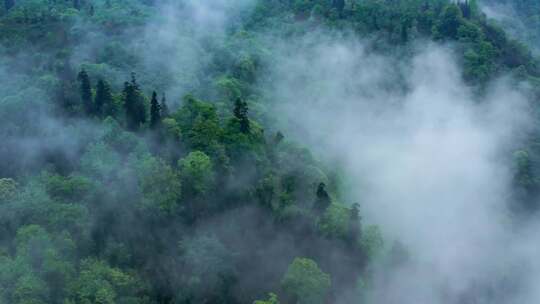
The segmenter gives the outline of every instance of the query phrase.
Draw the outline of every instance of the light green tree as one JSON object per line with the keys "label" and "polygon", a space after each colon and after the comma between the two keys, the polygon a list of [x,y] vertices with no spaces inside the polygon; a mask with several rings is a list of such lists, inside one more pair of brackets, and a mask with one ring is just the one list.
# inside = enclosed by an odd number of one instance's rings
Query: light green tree
{"label": "light green tree", "polygon": [[252,304],[280,304],[280,303],[276,294],[272,293],[271,293],[267,296],[269,296],[267,300],[257,300]]}
{"label": "light green tree", "polygon": [[315,261],[307,258],[295,258],[289,266],[281,283],[284,289],[288,295],[296,299],[296,304],[323,304],[331,285],[330,275],[322,271],[318,266]]}
{"label": "light green tree", "polygon": [[212,160],[204,152],[198,151],[193,151],[184,158],[179,161],[179,166],[181,170],[181,175],[187,186],[189,192],[196,195],[202,195],[207,193],[213,186],[215,177],[214,174]]}

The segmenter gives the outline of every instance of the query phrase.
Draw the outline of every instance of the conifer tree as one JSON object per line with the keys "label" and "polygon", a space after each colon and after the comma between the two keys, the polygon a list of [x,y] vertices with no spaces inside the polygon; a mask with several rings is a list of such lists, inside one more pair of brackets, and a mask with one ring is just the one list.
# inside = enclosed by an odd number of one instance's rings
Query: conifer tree
{"label": "conifer tree", "polygon": [[161,111],[161,117],[164,118],[168,117],[169,115],[169,110],[166,101],[166,97],[164,93],[162,96],[160,107]]}
{"label": "conifer tree", "polygon": [[157,93],[154,91],[152,94],[151,102],[150,115],[150,128],[152,129],[156,129],[159,125],[161,121],[161,107],[157,99]]}
{"label": "conifer tree", "polygon": [[133,72],[131,82],[125,82],[123,94],[124,94],[124,105],[126,116],[127,127],[129,130],[136,131],[140,128],[141,124],[146,123],[146,112],[141,92],[140,92],[138,84],[137,84],[135,75]]}
{"label": "conifer tree", "polygon": [[321,214],[330,206],[331,202],[330,196],[326,190],[326,186],[324,183],[320,183],[317,189],[316,196],[317,198],[313,207],[313,208],[317,213]]}
{"label": "conifer tree", "polygon": [[114,116],[114,108],[112,95],[110,85],[105,81],[100,79],[97,84],[96,90],[95,103],[94,101],[95,110],[96,114],[101,117],[102,116]]}
{"label": "conifer tree", "polygon": [[86,71],[83,69],[78,75],[78,79],[80,83],[80,90],[81,98],[85,112],[88,114],[93,114],[94,111],[92,101],[92,97],[91,84],[90,79]]}
{"label": "conifer tree", "polygon": [[350,215],[348,231],[348,235],[349,241],[353,244],[358,241],[361,234],[361,227],[360,223],[361,219],[359,212],[359,207],[360,207],[358,203],[354,203],[356,204],[353,204],[350,210]]}
{"label": "conifer tree", "polygon": [[240,131],[243,133],[249,133],[250,129],[250,123],[247,113],[248,115],[248,108],[247,103],[238,98],[235,103],[234,114],[235,117],[239,120],[240,124]]}

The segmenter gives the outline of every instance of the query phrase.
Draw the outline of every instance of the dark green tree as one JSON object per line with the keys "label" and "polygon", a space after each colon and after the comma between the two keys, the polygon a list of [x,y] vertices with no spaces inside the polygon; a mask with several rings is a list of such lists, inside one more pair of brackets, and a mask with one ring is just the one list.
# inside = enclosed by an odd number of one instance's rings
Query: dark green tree
{"label": "dark green tree", "polygon": [[93,114],[94,111],[92,101],[92,95],[91,82],[89,76],[85,70],[83,69],[78,75],[77,79],[79,80],[80,84],[80,90],[81,98],[85,112],[88,114]]}
{"label": "dark green tree", "polygon": [[125,82],[124,85],[123,96],[124,94],[124,105],[126,117],[127,128],[132,131],[137,131],[142,124],[146,123],[146,111],[142,95],[140,91],[139,87],[137,83],[135,74],[133,72],[131,82]]}
{"label": "dark green tree", "polygon": [[161,117],[164,118],[168,117],[170,115],[168,107],[166,101],[166,97],[164,93],[162,96],[160,107],[161,111]]}
{"label": "dark green tree", "polygon": [[112,116],[114,113],[114,108],[113,99],[110,86],[106,81],[100,79],[97,84],[95,100],[94,104],[95,108],[95,113],[99,116]]}
{"label": "dark green tree", "polygon": [[248,108],[247,103],[238,98],[235,102],[234,113],[235,118],[237,118],[240,124],[240,131],[243,133],[249,133],[250,129],[250,122],[248,116]]}
{"label": "dark green tree", "polygon": [[359,207],[360,207],[358,203],[354,203],[356,204],[353,204],[350,210],[350,214],[348,232],[348,238],[352,245],[359,241],[361,233],[361,222],[360,224],[361,218],[359,212]]}
{"label": "dark green tree", "polygon": [[317,198],[314,204],[313,208],[316,212],[320,214],[324,212],[329,207],[331,203],[331,199],[327,191],[326,190],[326,186],[324,183],[320,183],[317,189],[316,196]]}
{"label": "dark green tree", "polygon": [[161,121],[161,107],[157,99],[157,93],[154,91],[152,94],[151,102],[150,115],[150,128],[152,129],[156,129],[159,125]]}
{"label": "dark green tree", "polygon": [[437,30],[437,34],[441,36],[441,38],[446,38],[457,39],[458,29],[463,22],[463,18],[461,9],[455,4],[449,4],[444,10],[441,15],[440,20],[436,29]]}

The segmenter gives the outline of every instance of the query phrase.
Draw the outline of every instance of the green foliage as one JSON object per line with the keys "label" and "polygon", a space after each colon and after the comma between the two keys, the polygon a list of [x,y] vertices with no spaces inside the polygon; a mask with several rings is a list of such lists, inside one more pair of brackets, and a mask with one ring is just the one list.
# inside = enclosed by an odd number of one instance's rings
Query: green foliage
{"label": "green foliage", "polygon": [[326,237],[331,238],[344,238],[347,236],[350,220],[350,210],[344,206],[337,203],[332,203],[326,210],[319,219],[318,224],[318,228],[320,232]]}
{"label": "green foliage", "polygon": [[82,261],[81,266],[80,274],[73,283],[71,287],[72,293],[71,299],[77,303],[101,303],[105,304],[126,303],[142,303],[144,302],[136,297],[137,293],[141,292],[144,287],[140,281],[135,277],[118,269],[111,267],[102,261],[90,259]]}
{"label": "green foliage", "polygon": [[123,92],[125,113],[126,113],[127,128],[132,131],[137,131],[142,125],[146,123],[147,116],[146,111],[146,107],[144,97],[141,93],[134,74],[132,74],[132,78],[131,82],[125,82]]}
{"label": "green foliage", "polygon": [[232,281],[235,275],[235,267],[232,262],[233,256],[231,252],[214,236],[207,236],[203,235],[190,239],[186,239],[180,243],[180,247],[183,254],[183,261],[189,266],[185,279],[189,290],[183,292],[183,297],[196,300],[203,301],[199,297],[204,295],[217,301],[224,296],[220,291],[226,288]]}
{"label": "green foliage", "polygon": [[117,115],[117,110],[114,104],[113,98],[110,86],[106,81],[100,79],[97,84],[96,91],[95,101],[94,101],[96,112],[101,117],[105,116],[105,117],[109,116],[113,117]]}
{"label": "green foliage", "polygon": [[1,179],[0,180],[0,202],[2,202],[7,201],[11,199],[15,196],[17,188],[17,184],[13,179],[7,178],[3,178]]}
{"label": "green foliage", "polygon": [[270,297],[266,300],[257,300],[252,304],[280,304],[280,303],[276,294],[272,293],[271,292],[268,296]]}
{"label": "green foliage", "polygon": [[379,227],[375,226],[376,225],[372,225],[365,228],[361,240],[361,246],[363,250],[371,260],[378,258],[381,254],[384,247],[384,243],[382,235],[380,231]]}
{"label": "green foliage", "polygon": [[157,99],[157,94],[155,91],[152,93],[150,112],[150,125],[151,129],[156,129],[161,122],[161,107]]}
{"label": "green foliage", "polygon": [[177,172],[160,160],[149,155],[147,155],[136,162],[137,169],[136,173],[139,181],[140,190],[143,195],[143,206],[150,208],[156,208],[161,211],[169,214],[177,210],[180,201],[182,185]]}
{"label": "green foliage", "polygon": [[[480,13],[476,1],[453,3],[447,0],[353,1],[328,0],[256,1],[247,9],[232,13],[226,27],[208,33],[204,18],[190,16],[198,1],[170,2],[165,11],[175,18],[164,18],[162,1],[142,0],[99,0],[91,1],[7,0],[0,11],[0,81],[3,90],[0,99],[1,174],[0,185],[0,303],[52,303],[75,304],[106,303],[248,303],[271,290],[278,291],[283,303],[313,304],[331,302],[350,291],[359,276],[360,294],[369,294],[369,263],[383,256],[384,242],[378,226],[363,227],[357,204],[349,208],[341,204],[332,163],[321,163],[307,150],[275,130],[283,118],[277,116],[271,89],[263,87],[280,48],[274,40],[318,40],[318,35],[361,39],[369,52],[381,53],[406,62],[416,54],[417,41],[433,40],[447,44],[457,57],[465,80],[475,91],[508,71],[534,86],[540,75],[538,62],[528,48]],[[535,165],[538,152],[529,147],[514,154],[514,195],[526,210],[533,210],[540,190]],[[525,11],[539,6],[532,0],[524,0],[513,3],[534,29],[538,13]],[[396,244],[390,252],[389,263],[402,263],[408,256],[405,249]],[[330,87],[326,82],[297,89],[309,90],[314,98]],[[270,293],[267,300],[258,300],[254,304],[279,304],[278,296]],[[236,6],[225,1],[212,9],[234,11]],[[53,132],[64,135],[52,146],[45,143]],[[172,113],[168,108],[164,94],[160,102],[155,91],[170,95]],[[296,259],[289,265],[285,263],[295,256],[310,256]],[[173,31],[154,31],[164,26]],[[121,86],[133,71],[132,79]]]}
{"label": "green foliage", "polygon": [[319,269],[316,263],[312,260],[305,258],[295,258],[288,268],[282,280],[282,285],[285,291],[296,299],[294,303],[305,304],[320,304],[324,303],[328,292],[331,286],[330,276]]}
{"label": "green foliage", "polygon": [[219,148],[219,142],[223,135],[223,130],[220,125],[220,121],[216,111],[215,107],[210,104],[200,101],[189,95],[185,97],[183,107],[173,116],[179,125],[184,138],[192,149],[202,151],[209,154],[214,154]]}
{"label": "green foliage", "polygon": [[250,122],[248,116],[248,108],[247,103],[238,98],[235,102],[235,105],[233,113],[234,113],[234,117],[237,119],[240,126],[240,131],[243,133],[249,133],[250,131]]}
{"label": "green foliage", "polygon": [[83,107],[87,114],[93,114],[95,111],[94,106],[92,100],[92,91],[90,79],[86,71],[83,69],[78,75],[77,79],[80,81],[80,90],[81,98],[83,105]]}
{"label": "green foliage", "polygon": [[115,171],[118,167],[121,159],[119,154],[114,151],[103,142],[98,142],[98,143],[90,145],[81,158],[81,169],[87,175],[100,180],[107,180],[114,176]]}
{"label": "green foliage", "polygon": [[212,160],[204,152],[198,151],[193,151],[184,158],[179,161],[179,166],[181,171],[181,175],[188,192],[194,195],[204,195],[214,187],[215,176],[214,175]]}
{"label": "green foliage", "polygon": [[457,39],[458,35],[458,30],[464,21],[463,19],[462,12],[457,4],[450,4],[446,6],[442,13],[441,18],[435,29],[436,36],[440,35],[441,38]]}

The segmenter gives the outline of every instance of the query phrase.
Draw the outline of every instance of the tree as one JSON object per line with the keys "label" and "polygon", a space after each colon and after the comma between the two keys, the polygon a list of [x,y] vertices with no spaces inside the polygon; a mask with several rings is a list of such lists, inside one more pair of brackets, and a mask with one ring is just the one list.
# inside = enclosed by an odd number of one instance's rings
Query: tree
{"label": "tree", "polygon": [[280,303],[276,294],[272,293],[269,293],[269,297],[268,300],[257,300],[252,304],[280,304]]}
{"label": "tree", "polygon": [[295,258],[288,268],[281,283],[282,286],[287,294],[294,299],[293,303],[304,304],[324,304],[326,297],[331,286],[331,280],[329,275],[323,272],[313,260],[306,258]]}
{"label": "tree", "polygon": [[115,113],[112,95],[110,85],[105,81],[100,79],[97,84],[95,100],[94,104],[95,106],[95,111],[98,116],[113,116]]}
{"label": "tree", "polygon": [[126,114],[127,128],[132,131],[137,131],[142,124],[146,123],[146,111],[142,95],[140,91],[139,87],[137,83],[135,74],[133,72],[131,82],[124,82],[124,89],[123,93],[124,97],[124,106]]}
{"label": "tree", "polygon": [[166,97],[164,93],[162,96],[160,107],[161,111],[161,117],[164,118],[168,117],[170,115],[168,107],[166,101]]}
{"label": "tree", "polygon": [[320,216],[317,222],[317,226],[320,233],[324,236],[328,238],[336,238],[347,239],[348,237],[350,221],[350,210],[341,204],[335,203],[337,204],[331,204]]}
{"label": "tree", "polygon": [[188,281],[187,285],[189,289],[186,295],[188,299],[187,303],[228,303],[225,298],[227,295],[226,291],[234,280],[236,271],[233,253],[215,236],[211,234],[209,235],[196,235],[195,237],[182,240],[179,245],[182,255],[182,260],[186,267],[186,278]]}
{"label": "tree", "polygon": [[325,183],[320,183],[317,189],[316,196],[317,197],[315,202],[313,206],[313,208],[317,213],[321,214],[330,206],[331,202],[330,196],[326,190],[326,186]]}
{"label": "tree", "polygon": [[378,226],[372,225],[366,228],[361,237],[360,244],[363,251],[370,260],[374,259],[380,255],[384,248],[384,241],[382,235]]}
{"label": "tree", "polygon": [[360,224],[361,218],[359,212],[359,207],[360,207],[358,203],[354,203],[350,210],[350,216],[348,230],[348,237],[350,243],[355,244],[359,241],[361,234],[361,222]]}
{"label": "tree", "polygon": [[240,131],[243,133],[249,133],[250,129],[250,122],[248,116],[248,108],[247,103],[243,101],[239,98],[237,98],[235,102],[234,113],[235,118],[240,122]]}
{"label": "tree", "polygon": [[198,151],[194,151],[189,154],[183,159],[179,160],[179,165],[183,179],[188,187],[189,192],[196,195],[204,194],[213,186],[214,178],[214,174],[212,162],[209,156],[207,156],[204,152]]}
{"label": "tree", "polygon": [[180,178],[176,171],[159,159],[146,154],[142,159],[136,161],[136,174],[138,178],[138,184],[143,197],[143,207],[151,210],[156,209],[165,214],[171,214],[178,208],[178,204],[181,196],[181,183]]}
{"label": "tree", "polygon": [[97,303],[104,304],[127,303],[140,303],[135,295],[143,291],[142,285],[137,278],[116,268],[112,268],[104,262],[92,259],[82,261],[79,277],[73,283],[72,300],[76,303]]}
{"label": "tree", "polygon": [[0,180],[0,203],[3,202],[7,201],[11,199],[15,196],[17,188],[17,184],[13,179],[9,178],[3,178],[1,179]]}
{"label": "tree", "polygon": [[151,129],[155,129],[160,125],[161,121],[161,107],[157,99],[157,93],[154,91],[152,94],[151,102],[150,115],[150,127]]}
{"label": "tree", "polygon": [[84,69],[79,72],[78,77],[77,77],[80,83],[80,89],[81,101],[82,99],[84,109],[87,114],[93,114],[92,94],[91,83],[89,76],[85,70]]}
{"label": "tree", "polygon": [[440,19],[439,23],[437,27],[437,34],[443,36],[440,38],[446,38],[457,39],[458,29],[463,22],[463,18],[462,13],[459,7],[455,4],[449,4],[444,10]]}

